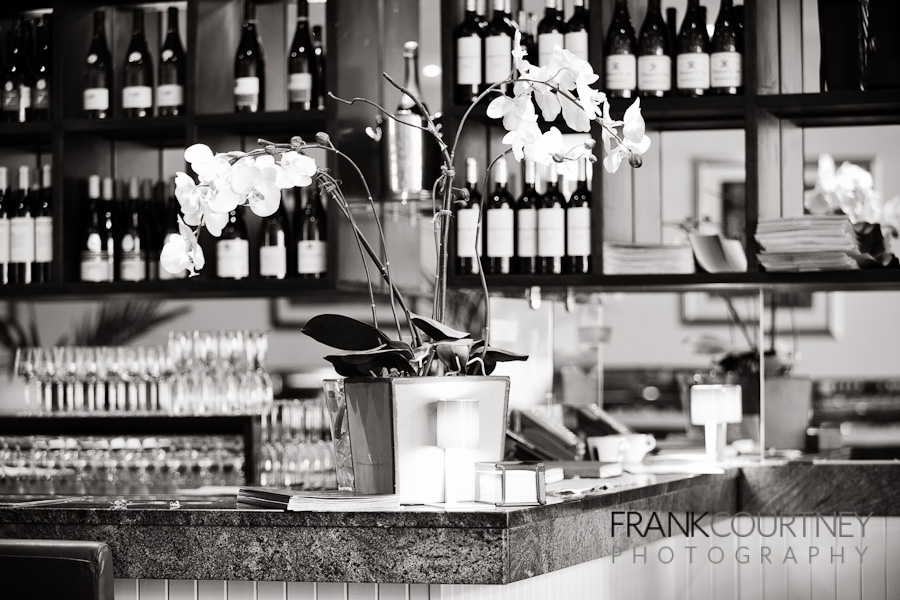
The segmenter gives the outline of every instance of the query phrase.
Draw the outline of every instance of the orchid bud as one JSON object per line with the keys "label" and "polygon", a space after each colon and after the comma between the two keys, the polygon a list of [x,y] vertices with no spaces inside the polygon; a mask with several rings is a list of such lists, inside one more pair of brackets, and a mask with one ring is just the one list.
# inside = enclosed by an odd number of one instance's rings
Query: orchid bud
{"label": "orchid bud", "polygon": [[596,143],[597,142],[593,139],[588,139],[588,140],[584,142],[584,147],[589,150],[591,150],[595,147]]}
{"label": "orchid bud", "polygon": [[265,147],[265,150],[268,155],[269,154],[273,155],[277,153],[278,152],[277,148],[274,144],[270,144]]}
{"label": "orchid bud", "polygon": [[555,162],[559,163],[563,163],[565,160],[565,156],[562,154],[557,152],[552,154],[551,157]]}
{"label": "orchid bud", "polygon": [[290,141],[291,146],[294,151],[299,150],[303,146],[304,142],[301,136],[293,136]]}
{"label": "orchid bud", "polygon": [[629,157],[629,164],[634,168],[640,168],[642,165],[642,157],[638,154],[631,154]]}
{"label": "orchid bud", "polygon": [[592,163],[592,164],[597,162],[597,157],[592,154],[586,156],[587,160]]}
{"label": "orchid bud", "polygon": [[331,141],[330,142],[330,137],[327,133],[323,132],[318,132],[315,137],[316,141],[321,145],[329,145]]}

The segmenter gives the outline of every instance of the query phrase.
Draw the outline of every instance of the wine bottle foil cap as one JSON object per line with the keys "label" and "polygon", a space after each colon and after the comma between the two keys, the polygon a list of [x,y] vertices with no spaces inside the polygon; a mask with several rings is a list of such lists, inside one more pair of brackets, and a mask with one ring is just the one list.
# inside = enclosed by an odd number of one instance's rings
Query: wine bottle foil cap
{"label": "wine bottle foil cap", "polygon": [[130,200],[135,200],[139,198],[139,193],[140,187],[138,178],[131,178],[129,181],[128,195]]}
{"label": "wine bottle foil cap", "polygon": [[25,190],[29,188],[30,186],[29,167],[24,165],[19,167],[19,189]]}
{"label": "wine bottle foil cap", "polygon": [[558,182],[558,166],[555,161],[551,161],[550,166],[550,170],[548,178],[549,182]]}
{"label": "wine bottle foil cap", "polygon": [[533,160],[525,159],[525,182],[532,184],[535,182],[536,174],[536,165]]}
{"label": "wine bottle foil cap", "polygon": [[100,176],[96,175],[91,175],[88,180],[88,194],[90,198],[100,198]]}
{"label": "wine bottle foil cap", "polygon": [[42,167],[42,185],[45,189],[52,185],[52,170],[50,164],[44,164]]}
{"label": "wine bottle foil cap", "polygon": [[466,181],[469,183],[477,183],[478,179],[478,172],[477,159],[473,157],[468,157],[466,160]]}
{"label": "wine bottle foil cap", "polygon": [[110,177],[104,177],[103,179],[102,194],[103,198],[111,200],[114,195],[114,180]]}
{"label": "wine bottle foil cap", "polygon": [[6,190],[8,187],[8,169],[4,166],[0,166],[0,190]]}
{"label": "wine bottle foil cap", "polygon": [[403,57],[415,57],[417,53],[418,45],[417,41],[407,41],[404,45],[404,50]]}
{"label": "wine bottle foil cap", "polygon": [[507,162],[505,158],[500,158],[497,162],[494,168],[494,179],[495,183],[505,185],[508,180],[508,166]]}
{"label": "wine bottle foil cap", "polygon": [[505,3],[504,0],[493,0],[492,4],[494,12],[495,11],[503,11]]}

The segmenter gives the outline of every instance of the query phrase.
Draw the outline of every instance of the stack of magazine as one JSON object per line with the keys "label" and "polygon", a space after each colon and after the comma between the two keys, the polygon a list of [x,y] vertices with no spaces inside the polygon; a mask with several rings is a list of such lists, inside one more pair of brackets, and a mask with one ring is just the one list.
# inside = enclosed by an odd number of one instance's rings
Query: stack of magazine
{"label": "stack of magazine", "polygon": [[691,246],[687,245],[670,245],[648,244],[605,242],[603,246],[603,273],[609,274],[687,274],[695,272],[694,258]]}
{"label": "stack of magazine", "polygon": [[758,258],[761,265],[768,271],[803,271],[848,270],[885,266],[892,260],[889,239],[883,237],[879,226],[863,224],[853,225],[845,215],[823,216],[806,215],[802,217],[783,218],[772,220],[765,220],[758,223],[755,237],[761,248]]}
{"label": "stack of magazine", "polygon": [[257,487],[241,487],[237,497],[238,503],[266,508],[291,511],[374,511],[393,510],[400,506],[399,496],[395,494],[362,494],[350,491],[330,490],[298,490]]}

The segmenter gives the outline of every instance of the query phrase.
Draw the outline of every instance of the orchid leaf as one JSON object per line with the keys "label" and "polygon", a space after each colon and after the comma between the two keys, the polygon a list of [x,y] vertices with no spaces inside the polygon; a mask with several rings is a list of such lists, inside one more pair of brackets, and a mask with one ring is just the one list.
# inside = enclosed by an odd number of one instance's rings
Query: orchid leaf
{"label": "orchid leaf", "polygon": [[435,344],[436,352],[438,357],[448,370],[452,372],[458,372],[463,371],[471,353],[471,349],[474,341],[470,339],[462,339],[460,340],[451,340],[439,342]]}
{"label": "orchid leaf", "polygon": [[352,365],[345,362],[343,356],[339,355],[331,355],[323,357],[332,364],[337,374],[344,377],[354,377],[366,374],[360,372],[356,365]]}
{"label": "orchid leaf", "polygon": [[397,350],[401,352],[406,358],[410,360],[414,360],[415,356],[414,352],[411,346],[403,341],[389,340],[386,345],[389,348]]}
{"label": "orchid leaf", "polygon": [[381,347],[391,341],[386,335],[371,325],[342,315],[327,314],[314,317],[308,321],[301,331],[321,343],[340,350],[353,351],[369,350]]}
{"label": "orchid leaf", "polygon": [[412,314],[412,322],[418,329],[436,341],[465,339],[470,337],[469,333],[453,329],[433,319],[414,314]]}
{"label": "orchid leaf", "polygon": [[[395,369],[403,373],[412,374],[416,371],[410,362],[412,355],[411,350],[392,348],[384,346],[374,349],[338,355],[332,355],[325,357],[337,368],[338,364],[342,365],[343,370],[352,373],[352,375],[368,375],[372,372],[380,373],[384,369]],[[339,370],[339,374],[344,374]]]}
{"label": "orchid leaf", "polygon": [[479,340],[473,345],[472,352],[472,357],[466,365],[466,373],[469,375],[478,375],[480,374],[489,375],[495,370],[497,363],[506,362],[526,361],[528,356],[515,353],[498,348],[488,346],[483,358],[484,362],[483,369],[481,364],[482,352],[484,345],[484,340]]}

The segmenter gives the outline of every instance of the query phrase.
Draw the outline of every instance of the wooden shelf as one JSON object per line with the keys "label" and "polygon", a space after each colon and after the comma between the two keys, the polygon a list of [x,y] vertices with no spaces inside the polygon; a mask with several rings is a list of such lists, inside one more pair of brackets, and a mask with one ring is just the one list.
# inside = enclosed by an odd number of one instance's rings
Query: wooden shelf
{"label": "wooden shelf", "polygon": [[777,117],[789,120],[800,126],[807,127],[841,126],[846,125],[875,125],[900,124],[900,90],[888,90],[841,92],[831,92],[811,94],[786,94],[757,96],[756,106],[769,112]]}
{"label": "wooden shelf", "polygon": [[326,111],[320,110],[311,111],[288,111],[249,113],[238,113],[197,115],[195,119],[198,127],[203,128],[217,129],[240,135],[266,135],[277,134],[279,139],[271,141],[288,142],[293,135],[300,135],[310,138],[317,132],[327,130]]}
{"label": "wooden shelf", "polygon": [[50,120],[43,122],[9,123],[0,123],[0,146],[31,147],[49,146],[52,141],[53,124]]}
{"label": "wooden shelf", "polygon": [[126,118],[118,118],[91,120],[87,119],[68,119],[63,122],[63,129],[66,133],[96,136],[116,140],[129,140],[162,142],[171,145],[183,145],[185,138],[186,117],[182,116],[172,117]]}

